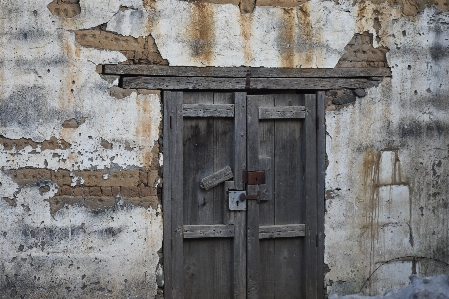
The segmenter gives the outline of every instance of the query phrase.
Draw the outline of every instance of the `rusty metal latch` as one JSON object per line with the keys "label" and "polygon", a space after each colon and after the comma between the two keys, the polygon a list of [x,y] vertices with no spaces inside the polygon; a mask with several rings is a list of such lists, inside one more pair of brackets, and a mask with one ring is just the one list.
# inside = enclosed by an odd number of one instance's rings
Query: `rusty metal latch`
{"label": "rusty metal latch", "polygon": [[243,170],[242,173],[242,183],[244,183],[248,185],[256,185],[265,184],[265,171],[249,171]]}
{"label": "rusty metal latch", "polygon": [[260,191],[258,191],[256,195],[247,195],[243,193],[240,195],[240,199],[241,201],[250,200],[256,200],[259,205],[260,203]]}

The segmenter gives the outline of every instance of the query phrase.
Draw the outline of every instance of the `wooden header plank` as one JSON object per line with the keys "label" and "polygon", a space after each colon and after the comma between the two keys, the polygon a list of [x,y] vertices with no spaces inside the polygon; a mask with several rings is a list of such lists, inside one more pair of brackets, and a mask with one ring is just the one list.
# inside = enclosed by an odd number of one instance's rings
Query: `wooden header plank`
{"label": "wooden header plank", "polygon": [[262,68],[240,67],[198,67],[176,66],[140,65],[104,65],[104,74],[125,75],[156,76],[181,77],[211,77],[234,78],[246,78],[248,71],[253,78],[331,78],[381,77],[391,77],[391,70],[388,68],[331,68],[309,68],[305,69],[301,68]]}
{"label": "wooden header plank", "polygon": [[289,225],[282,225],[260,226],[259,229],[259,239],[274,238],[297,237],[301,237],[305,236],[305,224],[293,224]]}
{"label": "wooden header plank", "polygon": [[234,224],[228,225],[183,225],[183,238],[200,238],[223,237],[234,237]]}
{"label": "wooden header plank", "polygon": [[177,90],[184,89],[194,89],[198,90],[205,89],[220,89],[243,90],[247,90],[270,89],[274,90],[285,89],[304,89],[323,90],[345,88],[350,88],[355,89],[360,88],[364,89],[373,86],[372,81],[362,78],[349,79],[345,78],[252,78],[250,82],[250,88],[246,87],[246,78],[224,78],[202,77],[123,77],[123,88],[140,89],[164,89]]}
{"label": "wooden header plank", "polygon": [[183,116],[186,117],[234,117],[234,104],[183,104]]}
{"label": "wooden header plank", "polygon": [[305,107],[303,106],[282,106],[277,107],[259,107],[259,119],[284,119],[301,118],[305,118]]}

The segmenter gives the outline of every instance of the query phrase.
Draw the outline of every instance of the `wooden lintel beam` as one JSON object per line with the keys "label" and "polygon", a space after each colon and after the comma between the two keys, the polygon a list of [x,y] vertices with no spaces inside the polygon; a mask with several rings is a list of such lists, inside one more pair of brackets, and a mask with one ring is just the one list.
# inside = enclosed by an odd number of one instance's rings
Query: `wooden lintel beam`
{"label": "wooden lintel beam", "polygon": [[251,78],[349,78],[372,77],[391,77],[391,70],[387,68],[310,68],[306,69],[302,68],[265,68],[243,67],[198,67],[176,66],[140,65],[104,65],[104,73],[109,74],[131,76],[156,76],[179,77],[206,77],[229,78],[245,78],[249,72]]}
{"label": "wooden lintel beam", "polygon": [[380,81],[373,81],[363,78],[252,78],[248,87],[246,78],[225,78],[203,77],[123,77],[123,88],[140,89],[165,89],[172,90],[191,89],[196,90],[217,89],[240,90],[252,90],[269,89],[273,90],[298,89],[323,90],[346,88],[356,89],[360,88],[364,89],[375,85]]}

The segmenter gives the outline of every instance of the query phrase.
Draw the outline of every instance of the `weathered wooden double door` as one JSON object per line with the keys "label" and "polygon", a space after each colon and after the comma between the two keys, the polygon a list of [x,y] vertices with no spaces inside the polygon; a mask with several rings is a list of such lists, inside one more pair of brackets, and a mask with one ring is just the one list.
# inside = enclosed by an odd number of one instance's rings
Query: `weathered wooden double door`
{"label": "weathered wooden double door", "polygon": [[241,92],[164,92],[164,236],[165,298],[317,298],[317,271],[317,217],[316,94],[285,94],[251,95]]}

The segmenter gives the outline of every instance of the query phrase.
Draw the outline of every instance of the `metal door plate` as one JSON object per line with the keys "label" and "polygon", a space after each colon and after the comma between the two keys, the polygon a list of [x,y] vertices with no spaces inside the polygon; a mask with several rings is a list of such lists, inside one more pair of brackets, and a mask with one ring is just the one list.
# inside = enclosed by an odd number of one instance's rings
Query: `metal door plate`
{"label": "metal door plate", "polygon": [[229,191],[229,209],[232,210],[237,211],[241,211],[246,210],[247,205],[246,202],[247,201],[241,201],[240,196],[241,194],[245,194],[246,196],[246,191]]}

